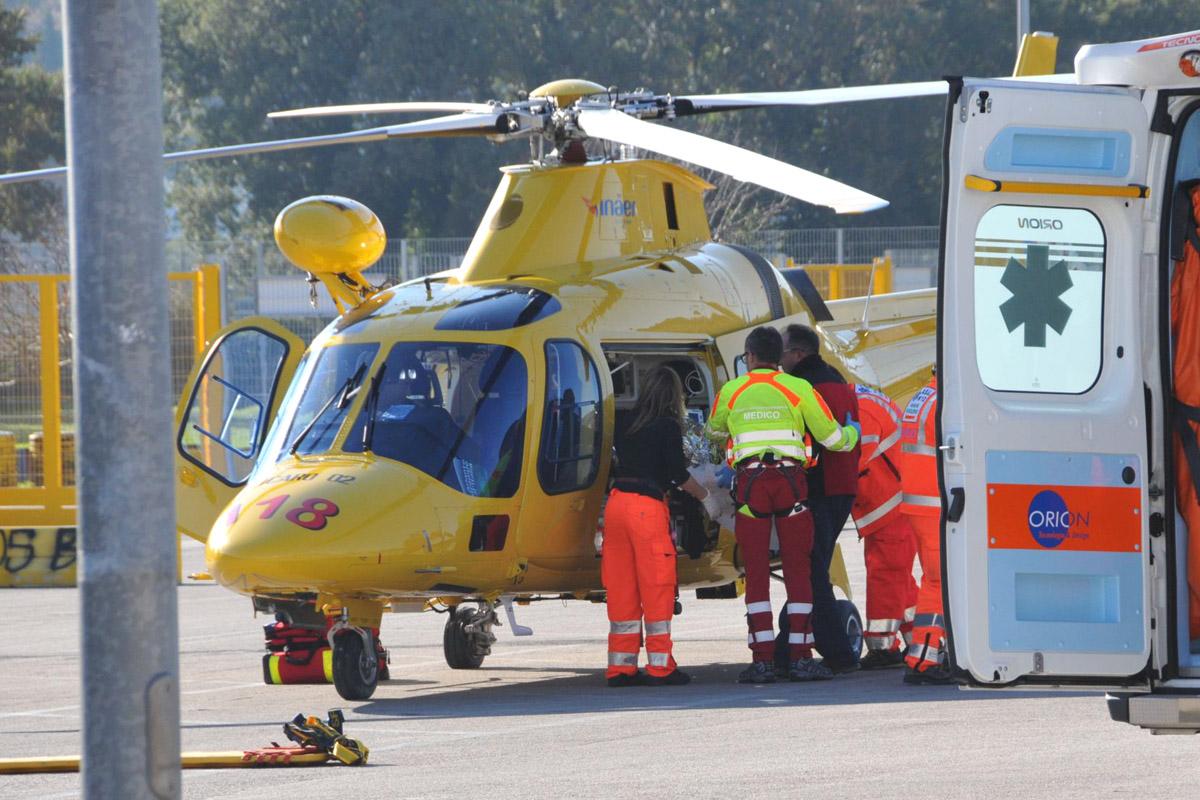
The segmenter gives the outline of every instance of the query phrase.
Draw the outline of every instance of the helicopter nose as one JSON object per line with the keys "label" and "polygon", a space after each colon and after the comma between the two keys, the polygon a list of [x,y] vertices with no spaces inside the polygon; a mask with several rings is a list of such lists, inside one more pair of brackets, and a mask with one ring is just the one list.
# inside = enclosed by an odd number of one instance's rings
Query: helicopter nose
{"label": "helicopter nose", "polygon": [[206,561],[210,574],[222,584],[241,591],[307,587],[320,574],[318,567],[331,540],[345,536],[344,514],[345,492],[337,485],[311,479],[299,481],[272,483],[244,490],[224,512],[212,530],[206,545]]}
{"label": "helicopter nose", "polygon": [[429,548],[439,541],[439,506],[446,506],[448,489],[406,465],[368,458],[315,462],[285,461],[274,474],[242,490],[214,525],[205,547],[208,571],[219,583],[244,594],[272,591],[292,593],[388,585],[387,578],[414,568],[408,561],[417,556],[430,557]]}

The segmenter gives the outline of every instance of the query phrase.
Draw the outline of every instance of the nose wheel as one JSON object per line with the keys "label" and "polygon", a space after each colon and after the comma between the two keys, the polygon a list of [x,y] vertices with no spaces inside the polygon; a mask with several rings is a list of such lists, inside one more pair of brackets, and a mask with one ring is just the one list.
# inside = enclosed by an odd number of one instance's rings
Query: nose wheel
{"label": "nose wheel", "polygon": [[370,699],[377,687],[379,676],[379,659],[372,634],[362,629],[347,627],[332,638],[333,653],[332,662],[333,681],[338,694],[344,699],[353,701]]}
{"label": "nose wheel", "polygon": [[452,669],[475,669],[481,666],[496,638],[492,631],[493,626],[500,623],[492,605],[485,603],[474,609],[462,605],[452,608],[444,629],[443,642],[445,660]]}

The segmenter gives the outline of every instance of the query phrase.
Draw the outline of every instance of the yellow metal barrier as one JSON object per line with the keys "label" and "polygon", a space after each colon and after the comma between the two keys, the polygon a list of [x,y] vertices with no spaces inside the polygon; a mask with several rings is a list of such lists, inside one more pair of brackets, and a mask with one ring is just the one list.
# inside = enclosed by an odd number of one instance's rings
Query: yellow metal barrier
{"label": "yellow metal barrier", "polygon": [[0,487],[7,487],[16,486],[18,473],[15,435],[11,432],[5,431],[0,431]]}
{"label": "yellow metal barrier", "polygon": [[[0,586],[72,585],[74,581],[74,527],[76,523],[74,405],[71,368],[72,338],[69,326],[69,275],[0,275],[0,560]],[[172,391],[177,398],[195,361],[221,326],[219,267],[205,264],[193,272],[169,272],[172,368]]]}
{"label": "yellow metal barrier", "polygon": [[836,300],[860,296],[885,294],[892,291],[893,267],[890,257],[876,257],[871,264],[797,265],[792,259],[788,258],[785,268],[802,268],[808,274],[817,289],[825,300]]}

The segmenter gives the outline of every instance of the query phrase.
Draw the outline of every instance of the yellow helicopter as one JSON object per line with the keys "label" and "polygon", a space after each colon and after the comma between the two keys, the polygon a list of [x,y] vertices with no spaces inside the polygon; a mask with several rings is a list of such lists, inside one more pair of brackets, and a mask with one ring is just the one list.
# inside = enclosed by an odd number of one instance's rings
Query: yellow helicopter
{"label": "yellow helicopter", "polygon": [[[722,383],[738,373],[745,335],[758,325],[819,325],[829,357],[848,377],[904,399],[926,381],[934,355],[935,293],[930,290],[825,303],[802,270],[778,270],[757,252],[713,241],[702,199],[712,185],[678,164],[629,156],[628,147],[656,152],[844,212],[870,211],[887,202],[852,187],[751,151],[654,123],[710,111],[945,93],[945,83],[773,93],[680,96],[617,92],[584,80],[562,80],[511,103],[398,103],[302,109],[273,116],[450,111],[450,116],[363,131],[170,154],[178,160],[417,136],[481,135],[496,141],[530,139],[532,163],[507,167],[460,268],[388,288],[374,286],[364,273],[385,249],[385,234],[374,213],[346,197],[312,196],[287,206],[276,219],[275,238],[286,257],[332,294],[340,315],[308,345],[270,319],[244,319],[220,332],[195,370],[177,411],[177,522],[180,531],[205,543],[207,568],[216,580],[297,626],[329,631],[333,681],[342,698],[370,698],[379,680],[376,634],[384,611],[449,610],[444,653],[451,668],[477,668],[490,651],[501,608],[519,636],[512,605],[548,598],[603,599],[597,543],[614,435],[649,370],[667,364],[684,379],[689,417],[702,424]],[[679,588],[710,597],[735,597],[741,570],[732,532],[680,497],[671,502],[679,549]],[[0,177],[5,182],[52,175],[60,168]],[[833,577],[850,594],[839,555]]]}
{"label": "yellow helicopter", "polygon": [[[450,667],[477,667],[491,648],[500,605],[516,630],[511,604],[542,598],[601,599],[597,538],[614,431],[635,401],[643,374],[664,363],[678,372],[688,390],[688,413],[701,424],[721,384],[736,373],[745,335],[758,324],[828,323],[826,345],[847,376],[904,397],[926,379],[933,352],[933,293],[873,299],[869,327],[863,324],[866,299],[825,306],[801,270],[779,272],[757,253],[713,241],[701,198],[710,185],[681,166],[653,159],[586,157],[585,141],[594,137],[675,155],[715,167],[735,165],[747,179],[846,210],[868,210],[884,202],[854,189],[741,149],[638,119],[666,114],[665,99],[645,94],[617,95],[586,81],[559,81],[540,88],[518,106],[488,106],[408,127],[437,135],[481,130],[497,139],[534,134],[539,152],[532,164],[507,168],[460,269],[386,289],[374,288],[362,274],[383,252],[385,237],[375,215],[346,198],[308,197],[281,211],[275,239],[288,259],[329,289],[342,314],[307,347],[279,326],[262,319],[241,320],[216,339],[179,408],[179,529],[205,542],[209,572],[222,584],[254,597],[256,607],[317,628],[336,616],[331,633],[334,683],[347,700],[369,697],[377,685],[374,641],[383,611],[450,607],[444,643]],[[679,588],[732,597],[740,570],[732,533],[676,499]]]}

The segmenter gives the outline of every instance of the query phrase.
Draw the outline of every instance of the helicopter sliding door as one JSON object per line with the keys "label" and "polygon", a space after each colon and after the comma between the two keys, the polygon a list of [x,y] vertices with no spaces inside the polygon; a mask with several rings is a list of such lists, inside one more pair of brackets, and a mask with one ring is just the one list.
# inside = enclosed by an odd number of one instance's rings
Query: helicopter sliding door
{"label": "helicopter sliding door", "polygon": [[191,375],[176,412],[176,514],[178,531],[204,542],[215,519],[246,481],[258,457],[267,430],[280,405],[283,389],[289,384],[305,349],[303,342],[276,322],[262,318],[249,318],[222,329]]}
{"label": "helicopter sliding door", "polygon": [[755,325],[716,337],[715,341],[725,368],[725,374],[723,380],[727,381],[747,372],[744,360],[745,341],[748,335],[756,328],[762,326],[773,327],[783,333],[790,324],[813,325],[812,316],[805,311],[768,322]]}
{"label": "helicopter sliding door", "polygon": [[1027,683],[1143,686],[1151,653],[1150,486],[1139,304],[1143,275],[1153,273],[1142,257],[1150,120],[1136,92],[1122,89],[971,80],[951,87],[948,117],[939,340],[939,442],[943,508],[944,588],[953,662],[977,685]]}

